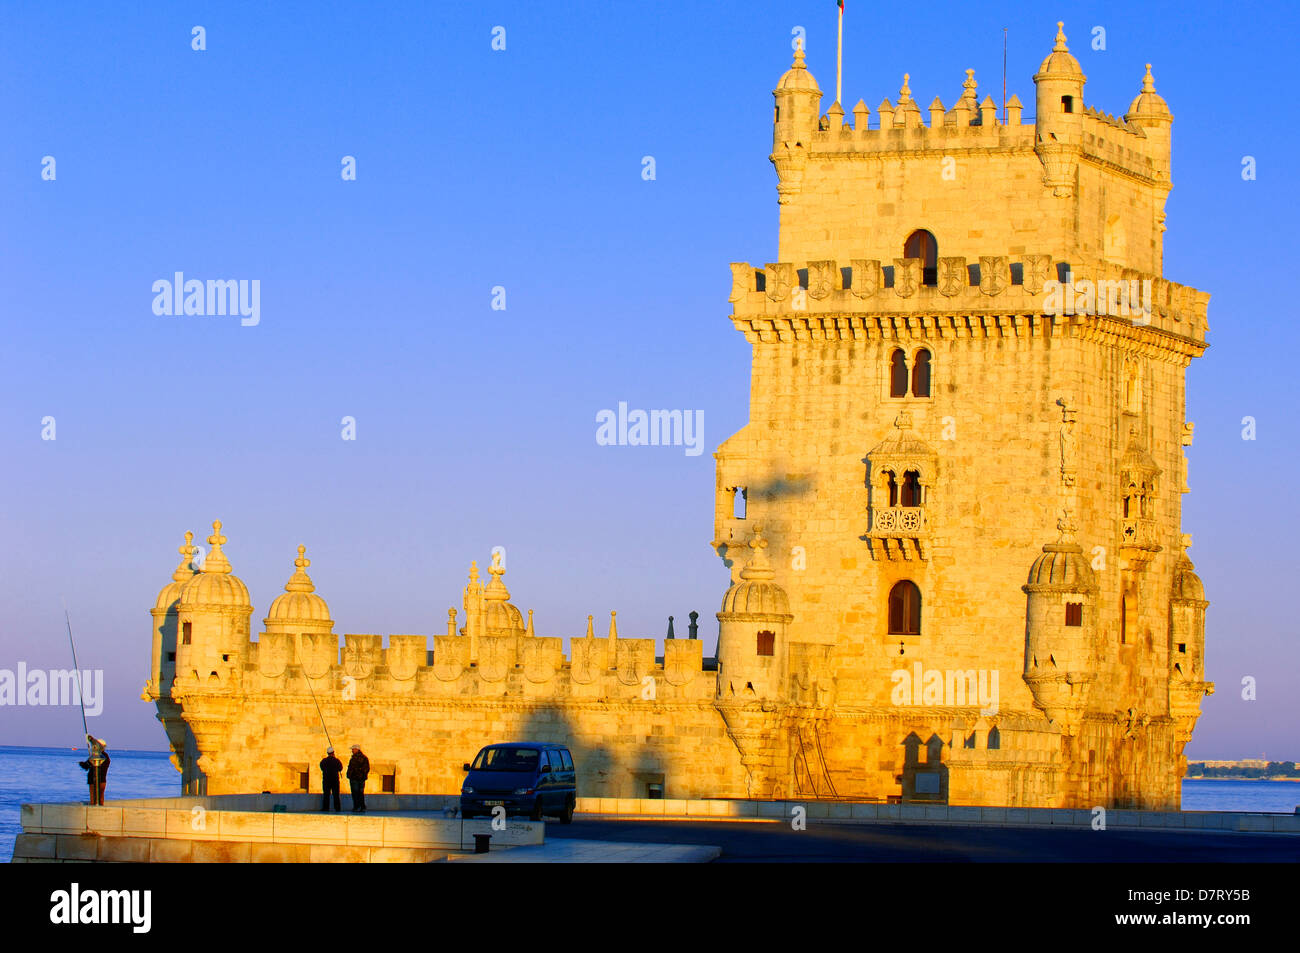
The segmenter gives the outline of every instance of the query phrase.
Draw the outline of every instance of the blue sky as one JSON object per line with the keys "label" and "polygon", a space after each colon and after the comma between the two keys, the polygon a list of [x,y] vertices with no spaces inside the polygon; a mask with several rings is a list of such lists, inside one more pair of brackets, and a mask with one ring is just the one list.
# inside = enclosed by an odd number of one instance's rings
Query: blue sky
{"label": "blue sky", "polygon": [[[822,3],[6,4],[0,7],[0,558],[0,668],[67,666],[60,598],[71,606],[84,666],[104,667],[108,702],[98,728],[118,746],[162,747],[162,732],[138,694],[148,672],[149,606],[175,565],[182,532],[224,519],[229,559],[251,590],[256,625],[291,572],[295,546],[304,542],[340,632],[442,632],[471,560],[505,545],[516,604],[536,609],[539,634],[572,636],[617,608],[623,635],[662,636],[667,616],[700,610],[710,650],[727,573],[712,552],[712,449],[746,421],[749,348],[728,322],[729,261],[772,261],[777,241],[770,91],[790,62],[792,29],[806,28],[809,65],[824,89],[834,89],[835,4]],[[1088,78],[1085,102],[1121,115],[1149,62],[1176,119],[1164,274],[1211,292],[1211,350],[1188,371],[1189,419],[1197,423],[1183,523],[1210,595],[1208,669],[1220,692],[1207,700],[1190,756],[1300,758],[1294,739],[1300,660],[1291,588],[1297,520],[1294,409],[1297,126],[1290,121],[1297,12],[1283,5],[1199,11],[1173,4],[928,4],[922,17],[850,0],[845,23],[845,101],[893,99],[906,70],[917,102],[954,101],[971,66],[984,93],[1000,94],[1003,25],[1009,29],[1008,90],[1032,104],[1032,79],[1061,19]],[[179,270],[192,277],[260,279],[262,320],[155,317],[150,284]],[[703,409],[705,451],[596,446],[595,412],[618,405]],[[75,744],[81,728],[75,710],[0,709],[0,743]],[[1258,700],[1241,700],[1241,677],[1258,679]],[[357,181],[341,181],[343,155],[356,156]],[[339,439],[344,415],[357,419],[357,440]],[[1240,439],[1245,415],[1257,418],[1258,440]],[[42,417],[56,418],[57,440],[40,440]],[[207,50],[191,50],[193,25],[205,26]],[[55,156],[57,180],[41,180],[43,156]],[[506,288],[506,311],[491,310],[492,287]],[[1106,50],[1088,48],[1094,26],[1105,28]],[[1241,162],[1255,156],[1257,180],[1242,181]],[[496,25],[506,27],[506,51],[491,50]],[[656,179],[640,176],[645,155],[655,157]]]}

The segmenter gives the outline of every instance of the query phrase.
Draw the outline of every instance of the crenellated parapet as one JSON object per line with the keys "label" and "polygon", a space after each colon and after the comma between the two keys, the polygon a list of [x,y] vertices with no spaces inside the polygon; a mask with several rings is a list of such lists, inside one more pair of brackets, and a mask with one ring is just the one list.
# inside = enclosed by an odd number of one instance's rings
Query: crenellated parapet
{"label": "crenellated parapet", "polygon": [[[1047,318],[1051,324],[1114,320],[1141,332],[1176,336],[1190,346],[1195,357],[1204,349],[1210,294],[1162,278],[1106,262],[1083,265],[1060,261],[1047,254],[1005,254],[974,257],[940,257],[933,275],[926,274],[920,259],[858,259],[768,263],[762,269],[745,262],[732,263],[732,322],[752,340],[850,338],[870,337],[878,322],[862,321],[860,315],[966,316],[999,315]],[[954,334],[983,332],[980,324],[967,321],[951,324]]]}

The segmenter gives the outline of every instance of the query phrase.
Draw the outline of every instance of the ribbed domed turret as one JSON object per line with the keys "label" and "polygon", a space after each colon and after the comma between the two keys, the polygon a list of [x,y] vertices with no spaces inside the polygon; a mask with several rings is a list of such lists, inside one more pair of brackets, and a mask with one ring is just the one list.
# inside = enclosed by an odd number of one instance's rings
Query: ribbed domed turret
{"label": "ribbed domed turret", "polygon": [[193,566],[193,557],[197,550],[192,544],[194,533],[187,531],[185,535],[185,544],[177,550],[183,558],[173,574],[172,581],[162,588],[157,598],[155,608],[164,611],[174,609],[179,599],[181,590],[186,583],[193,579],[197,571]]}
{"label": "ribbed domed turret", "polygon": [[1139,125],[1144,121],[1172,121],[1173,117],[1165,100],[1156,91],[1150,65],[1148,62],[1141,92],[1132,102],[1125,116],[1126,121],[1137,121]]}
{"label": "ribbed domed turret", "polygon": [[1182,538],[1183,551],[1175,569],[1170,600],[1177,602],[1206,603],[1204,584],[1196,572],[1194,565],[1188,556],[1186,550],[1191,544],[1191,536],[1184,534]]}
{"label": "ribbed domed turret", "polygon": [[1092,570],[1078,543],[1059,541],[1043,545],[1042,553],[1031,565],[1027,586],[1059,586],[1084,589],[1093,586],[1094,578]]}
{"label": "ribbed domed turret", "polygon": [[817,81],[806,67],[802,43],[795,53],[792,67],[779,80],[777,90],[783,90],[820,91]]}
{"label": "ribbed domed turret", "polygon": [[220,532],[222,524],[219,520],[213,523],[213,534],[206,539],[211,548],[199,573],[182,586],[179,601],[181,608],[226,606],[244,608],[251,608],[248,591],[244,583],[232,573],[232,568],[221,547],[228,540]]}
{"label": "ribbed domed turret", "polygon": [[486,635],[497,636],[525,633],[525,625],[520,610],[509,602],[510,594],[502,580],[505,570],[499,550],[493,554],[493,560],[488,569],[493,578],[484,590],[483,597],[483,623]]}
{"label": "ribbed domed turret", "polygon": [[761,528],[755,527],[753,539],[749,542],[752,554],[745,568],[741,570],[739,581],[728,589],[722,601],[721,614],[768,615],[788,615],[790,611],[788,596],[783,588],[773,581],[775,575],[763,552],[769,544],[761,535]]}
{"label": "ribbed domed turret", "polygon": [[332,626],[328,605],[315,591],[315,586],[305,570],[312,562],[305,557],[305,546],[299,545],[294,563],[296,570],[285,585],[285,591],[272,602],[264,623],[267,632],[280,631],[298,632],[305,626],[315,629],[329,630]]}
{"label": "ribbed domed turret", "polygon": [[1058,21],[1058,29],[1053,50],[1045,59],[1040,66],[1038,73],[1034,78],[1036,82],[1042,78],[1068,78],[1082,81],[1086,80],[1078,61],[1068,50],[1067,39],[1063,31],[1063,21]]}

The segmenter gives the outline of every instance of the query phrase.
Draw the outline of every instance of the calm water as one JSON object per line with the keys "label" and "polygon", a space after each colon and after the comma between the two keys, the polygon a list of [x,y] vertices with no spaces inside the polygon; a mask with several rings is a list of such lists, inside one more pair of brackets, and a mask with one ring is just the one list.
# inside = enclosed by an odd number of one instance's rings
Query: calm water
{"label": "calm water", "polygon": [[[7,862],[12,853],[14,839],[20,831],[20,804],[38,801],[86,801],[88,787],[83,770],[77,764],[86,757],[86,750],[0,746],[0,862]],[[1300,782],[1229,780],[1184,780],[1183,785],[1183,810],[1197,810],[1292,813],[1300,803]],[[108,799],[175,796],[180,794],[180,776],[171,765],[166,753],[110,750],[111,764],[106,794]]]}

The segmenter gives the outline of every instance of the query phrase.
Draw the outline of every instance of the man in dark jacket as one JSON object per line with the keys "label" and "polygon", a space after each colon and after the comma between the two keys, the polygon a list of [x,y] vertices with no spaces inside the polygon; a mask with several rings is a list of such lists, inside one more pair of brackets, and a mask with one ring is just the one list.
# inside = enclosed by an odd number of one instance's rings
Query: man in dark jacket
{"label": "man in dark jacket", "polygon": [[333,810],[337,812],[341,811],[340,792],[340,775],[343,770],[342,762],[335,757],[333,746],[327,748],[327,756],[321,760],[319,765],[322,775],[322,812],[329,812],[330,808],[329,803],[331,793],[333,797]]}
{"label": "man in dark jacket", "polygon": [[90,805],[95,806],[102,806],[104,801],[104,794],[110,759],[107,753],[106,744],[103,740],[87,735],[89,750],[88,759],[79,763],[79,766],[86,770],[89,789]]}
{"label": "man in dark jacket", "polygon": [[364,789],[370,766],[368,759],[362,752],[359,745],[353,744],[351,748],[351,758],[346,772],[349,780],[354,813],[365,813]]}

